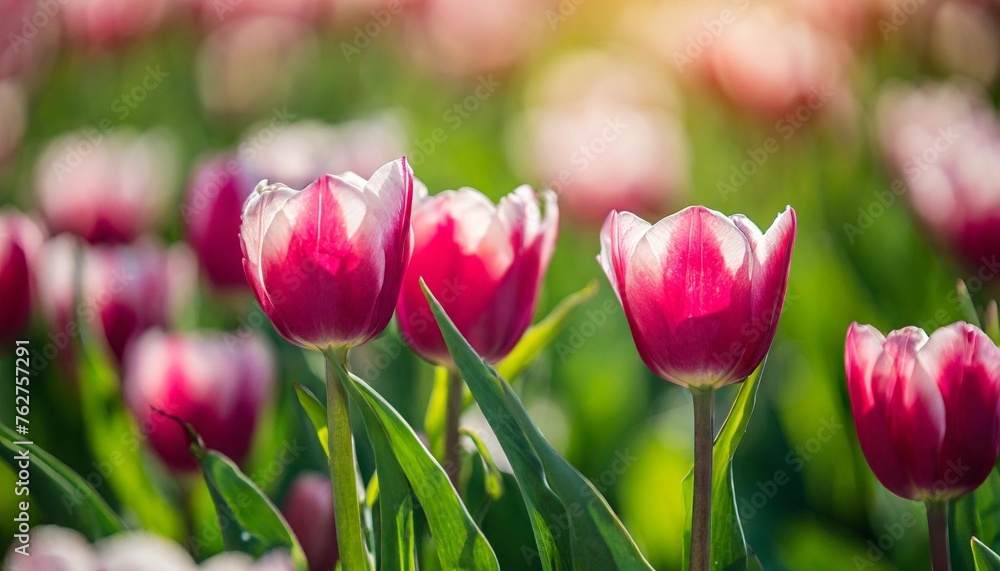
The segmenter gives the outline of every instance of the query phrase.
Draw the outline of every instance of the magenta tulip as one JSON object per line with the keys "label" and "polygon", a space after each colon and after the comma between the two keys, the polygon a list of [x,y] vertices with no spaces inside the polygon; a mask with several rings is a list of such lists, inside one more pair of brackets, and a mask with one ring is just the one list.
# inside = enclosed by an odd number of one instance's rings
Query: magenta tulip
{"label": "magenta tulip", "polygon": [[296,345],[320,350],[353,347],[369,341],[385,328],[391,318],[401,281],[411,253],[410,215],[413,189],[413,175],[404,157],[383,166],[367,181],[351,172],[341,176],[325,175],[299,192],[280,184],[260,184],[248,200],[243,210],[241,231],[245,273],[259,303],[281,335]]}
{"label": "magenta tulip", "polygon": [[72,232],[91,243],[112,242],[131,242],[144,233],[157,229],[169,204],[174,163],[174,149],[167,138],[155,133],[142,135],[124,130],[108,134],[91,127],[65,136],[50,144],[37,163],[36,188],[41,210],[53,232]]}
{"label": "magenta tulip", "polygon": [[490,362],[497,362],[510,352],[530,324],[536,301],[536,296],[552,255],[558,230],[558,211],[554,192],[543,192],[546,211],[542,213],[536,193],[529,186],[521,186],[495,205],[483,194],[470,188],[444,192],[418,201],[413,217],[415,252],[404,279],[397,309],[397,316],[404,338],[417,354],[434,363],[447,364],[451,359],[441,333],[434,323],[429,305],[418,284],[421,277],[463,335],[483,358]]}
{"label": "magenta tulip", "polygon": [[1000,350],[979,328],[960,322],[938,329],[929,336],[921,329],[910,327],[891,332],[887,338],[870,325],[852,324],[846,337],[845,368],[855,425],[861,447],[872,470],[881,483],[896,495],[913,500],[946,500],[966,494],[981,485],[995,465],[1000,447]]}
{"label": "magenta tulip", "polygon": [[186,239],[197,255],[201,267],[211,283],[221,289],[247,288],[247,279],[243,269],[243,259],[239,236],[240,232],[242,206],[252,190],[246,183],[239,163],[235,158],[221,155],[206,160],[198,167],[190,185],[181,212],[186,224]]}
{"label": "magenta tulip", "polygon": [[155,238],[145,238],[129,245],[84,246],[72,237],[64,234],[46,242],[40,253],[39,284],[41,301],[52,332],[50,336],[58,346],[68,344],[68,337],[76,335],[80,325],[75,323],[74,269],[76,248],[82,248],[82,299],[79,308],[87,326],[103,333],[109,349],[120,362],[129,343],[148,328],[169,325],[178,311],[186,302],[194,288],[196,275],[195,261],[186,246],[178,245],[166,248]]}
{"label": "magenta tulip", "polygon": [[332,490],[330,480],[324,476],[312,473],[305,473],[298,476],[292,484],[283,503],[282,512],[299,541],[312,571],[328,571],[334,569],[339,558],[337,543],[331,540],[336,534]]}
{"label": "magenta tulip", "polygon": [[704,207],[695,205],[651,225],[629,212],[612,212],[602,229],[600,262],[624,308],[639,354],[650,369],[668,381],[691,388],[715,388],[743,380],[759,366],[770,347],[783,305],[796,229],[795,211],[788,207],[765,234],[743,215],[728,217]]}
{"label": "magenta tulip", "polygon": [[8,342],[14,339],[24,331],[29,322],[34,294],[34,263],[43,239],[42,231],[32,219],[12,209],[0,210],[0,300],[0,341]]}
{"label": "magenta tulip", "polygon": [[167,334],[155,328],[138,338],[126,356],[123,394],[130,408],[142,425],[152,427],[148,434],[151,445],[167,466],[176,471],[192,470],[198,465],[188,450],[187,436],[180,426],[158,414],[150,407],[155,407],[192,425],[202,437],[206,446],[240,462],[249,448],[255,427],[274,384],[275,369],[271,349],[258,338],[212,333]]}

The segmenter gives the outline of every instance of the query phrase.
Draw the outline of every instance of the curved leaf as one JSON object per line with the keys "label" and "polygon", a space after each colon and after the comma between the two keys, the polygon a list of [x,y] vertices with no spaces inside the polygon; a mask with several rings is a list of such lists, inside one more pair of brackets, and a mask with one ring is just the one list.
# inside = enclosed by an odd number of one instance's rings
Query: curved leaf
{"label": "curved leaf", "polygon": [[0,446],[3,450],[2,458],[11,468],[15,474],[24,467],[22,463],[27,462],[31,477],[31,495],[22,497],[11,496],[11,501],[17,503],[21,501],[37,502],[48,519],[58,525],[75,529],[92,541],[107,537],[126,530],[126,526],[88,482],[70,468],[35,444],[22,443],[14,431],[0,423]]}
{"label": "curved leaf", "polygon": [[618,518],[595,487],[554,450],[531,420],[517,396],[497,372],[479,357],[457,329],[425,284],[421,283],[455,363],[476,399],[512,465],[531,519],[539,554],[525,553],[526,558],[539,555],[545,569],[652,569]]}
{"label": "curved leaf", "polygon": [[976,538],[977,537],[971,537],[971,547],[976,571],[1000,571],[1000,556]]}
{"label": "curved leaf", "polygon": [[[392,406],[362,380],[334,362],[334,366],[352,399],[363,412],[369,435],[381,433],[386,442],[372,442],[380,449],[387,443],[423,510],[437,546],[437,552],[444,569],[498,570],[499,566],[494,552],[462,502],[443,469],[421,442],[412,429]],[[380,503],[386,502],[387,486],[385,479],[390,472],[385,472],[379,477]]]}

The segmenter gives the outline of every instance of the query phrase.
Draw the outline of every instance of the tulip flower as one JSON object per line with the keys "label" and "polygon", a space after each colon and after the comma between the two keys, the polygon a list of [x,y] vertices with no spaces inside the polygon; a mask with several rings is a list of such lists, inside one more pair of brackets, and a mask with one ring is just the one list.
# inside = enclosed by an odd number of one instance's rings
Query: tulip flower
{"label": "tulip flower", "polygon": [[337,544],[329,539],[335,535],[334,508],[330,480],[324,476],[312,473],[304,473],[295,479],[286,495],[282,508],[282,512],[303,549],[311,570],[316,571],[325,571],[334,569],[338,560]]}
{"label": "tulip flower", "polygon": [[1000,250],[1000,151],[1000,120],[984,92],[978,88],[948,84],[921,88],[899,87],[888,90],[880,97],[878,112],[882,150],[890,165],[901,178],[884,191],[902,195],[905,190],[914,211],[933,239],[952,252],[969,272],[968,280],[988,282],[996,275]]}
{"label": "tulip flower", "polygon": [[126,356],[123,389],[125,399],[133,413],[145,425],[154,426],[148,435],[153,448],[168,467],[176,471],[194,470],[198,464],[188,449],[188,439],[182,427],[153,411],[155,407],[192,425],[202,437],[207,448],[219,451],[239,463],[248,450],[255,427],[274,385],[275,368],[270,348],[258,338],[211,333],[167,334],[154,328],[138,338]]}
{"label": "tulip flower", "polygon": [[239,144],[241,165],[249,180],[275,180],[293,188],[304,187],[325,173],[353,172],[363,177],[369,177],[388,160],[401,155],[405,147],[406,135],[400,119],[390,112],[333,125],[314,120],[297,121],[277,129],[269,122],[251,130]]}
{"label": "tulip flower", "polygon": [[921,329],[910,327],[891,332],[887,337],[869,325],[852,324],[848,331],[845,350],[845,370],[857,435],[863,452],[873,472],[883,485],[899,497],[927,502],[935,571],[947,568],[947,530],[945,502],[973,491],[983,483],[993,469],[1000,449],[1000,350],[978,327],[960,322],[938,329],[929,336]]}
{"label": "tulip flower", "polygon": [[535,193],[529,186],[521,186],[495,206],[485,195],[471,188],[443,192],[432,197],[419,199],[413,214],[414,254],[404,278],[397,308],[397,316],[403,336],[414,351],[427,360],[439,364],[451,364],[451,359],[440,331],[433,323],[429,305],[418,284],[421,277],[438,298],[458,329],[485,360],[496,363],[510,352],[530,324],[538,291],[554,249],[558,228],[558,210],[554,193],[543,193],[546,208],[543,216]]}
{"label": "tulip flower", "polygon": [[708,571],[710,564],[710,552],[713,415],[713,391],[719,387],[744,380],[760,365],[770,347],[784,301],[796,228],[795,212],[790,207],[780,214],[766,234],[743,215],[728,217],[699,205],[682,210],[652,225],[630,213],[611,212],[601,232],[601,251],[598,259],[624,309],[640,356],[649,368],[664,379],[689,388],[693,394],[695,434],[694,488],[691,545],[691,570]]}
{"label": "tulip flower", "polygon": [[794,209],[786,209],[765,234],[741,214],[730,218],[701,206],[684,209],[652,225],[627,212],[610,214],[602,230],[600,262],[624,309],[640,356],[650,369],[664,379],[689,388],[715,388],[743,380],[759,366],[770,346],[784,301],[796,224]]}
{"label": "tulip flower", "polygon": [[181,212],[186,224],[186,239],[197,255],[201,267],[210,281],[217,287],[225,289],[248,287],[242,263],[242,251],[239,237],[241,221],[242,206],[252,190],[244,181],[238,161],[229,156],[217,156],[207,160],[198,167],[189,188]]}
{"label": "tulip flower", "polygon": [[327,359],[327,415],[331,473],[339,553],[345,569],[369,569],[370,563],[363,538],[356,484],[356,465],[346,388],[348,350],[372,339],[382,331],[391,319],[412,247],[410,220],[414,179],[405,157],[381,166],[368,181],[351,172],[340,176],[324,175],[301,191],[293,190],[282,184],[260,183],[243,208],[241,231],[245,273],[257,300],[279,333],[293,344],[322,351]]}
{"label": "tulip flower", "polygon": [[67,135],[50,144],[37,163],[36,176],[37,193],[41,211],[54,233],[65,231],[73,233],[91,243],[114,242],[131,242],[143,233],[157,229],[169,202],[174,164],[173,148],[166,138],[158,134],[140,135],[122,130],[109,134],[90,128]]}
{"label": "tulip flower", "polygon": [[196,276],[195,261],[186,247],[175,245],[167,250],[154,238],[146,238],[129,245],[83,246],[71,237],[63,235],[50,240],[44,245],[40,253],[39,286],[44,312],[53,331],[50,337],[61,347],[68,343],[67,336],[76,334],[79,326],[75,324],[76,306],[74,279],[77,249],[82,248],[81,316],[91,327],[102,333],[112,353],[120,363],[129,343],[147,329],[170,324],[193,290]]}
{"label": "tulip flower", "polygon": [[0,297],[3,301],[0,305],[0,340],[7,342],[17,337],[26,327],[30,318],[34,292],[34,267],[37,254],[43,239],[42,231],[32,219],[12,209],[4,209],[0,214]]}
{"label": "tulip flower", "polygon": [[404,158],[384,165],[367,181],[352,173],[341,176],[324,175],[301,191],[293,190],[282,184],[259,184],[244,206],[241,230],[245,272],[259,303],[280,334],[292,343],[317,350],[354,347],[372,339],[385,328],[391,318],[403,274],[411,253],[410,215],[413,187],[413,176]]}

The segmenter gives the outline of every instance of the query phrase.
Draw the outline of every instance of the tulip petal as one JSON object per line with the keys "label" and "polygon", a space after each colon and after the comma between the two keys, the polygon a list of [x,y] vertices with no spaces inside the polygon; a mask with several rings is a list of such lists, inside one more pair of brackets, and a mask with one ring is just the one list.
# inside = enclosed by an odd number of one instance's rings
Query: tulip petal
{"label": "tulip petal", "polygon": [[796,233],[796,217],[794,209],[788,207],[776,219],[766,234],[761,234],[760,229],[743,215],[732,216],[733,223],[741,230],[748,240],[754,261],[751,277],[753,295],[752,304],[752,321],[749,328],[743,328],[748,337],[748,346],[737,372],[737,377],[744,378],[753,372],[764,358],[772,343],[785,299],[792,252]]}
{"label": "tulip petal", "polygon": [[626,278],[620,292],[639,352],[651,369],[678,384],[705,386],[729,382],[745,350],[746,340],[742,330],[751,318],[750,248],[746,237],[729,219],[717,212],[699,206],[688,208],[653,225],[638,242],[626,268]]}
{"label": "tulip petal", "polygon": [[629,212],[612,211],[605,221],[600,234],[601,248],[598,259],[611,284],[614,291],[620,302],[624,303],[621,293],[627,273],[627,267],[637,244],[651,227],[649,223]]}
{"label": "tulip petal", "polygon": [[[889,439],[893,444],[897,457],[906,470],[912,489],[921,490],[929,489],[936,481],[936,460],[940,451],[945,432],[945,412],[944,403],[937,386],[934,373],[918,365],[917,354],[928,341],[926,333],[916,327],[907,327],[890,333],[872,372],[872,390],[876,403],[882,411]],[[911,493],[904,497],[913,497]]]}
{"label": "tulip petal", "polygon": [[937,460],[938,487],[948,489],[957,495],[974,489],[982,483],[993,469],[1000,443],[1000,351],[982,331],[965,323],[955,323],[934,332],[927,344],[918,356],[922,369],[936,382],[946,408],[947,428],[940,456]]}

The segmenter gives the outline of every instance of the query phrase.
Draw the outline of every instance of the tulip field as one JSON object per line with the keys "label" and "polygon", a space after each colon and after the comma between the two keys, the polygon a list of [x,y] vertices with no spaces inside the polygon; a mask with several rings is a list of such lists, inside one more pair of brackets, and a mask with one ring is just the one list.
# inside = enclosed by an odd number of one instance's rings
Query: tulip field
{"label": "tulip field", "polygon": [[492,0],[4,0],[0,6],[0,568],[6,571],[379,570],[1000,571],[1000,5],[994,0]]}

